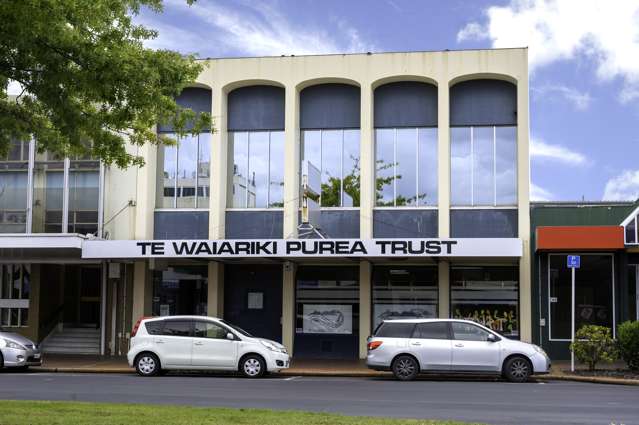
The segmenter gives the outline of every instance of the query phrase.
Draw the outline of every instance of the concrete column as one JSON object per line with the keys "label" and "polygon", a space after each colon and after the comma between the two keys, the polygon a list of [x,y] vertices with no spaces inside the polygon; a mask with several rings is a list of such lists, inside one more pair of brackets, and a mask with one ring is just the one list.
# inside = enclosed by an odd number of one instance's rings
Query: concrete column
{"label": "concrete column", "polygon": [[221,263],[212,261],[208,263],[208,285],[207,312],[208,316],[223,318],[224,312],[224,265]]}
{"label": "concrete column", "polygon": [[296,238],[298,234],[298,224],[300,200],[299,198],[300,178],[300,145],[299,108],[299,94],[297,88],[293,84],[286,86],[285,93],[285,141],[284,176],[284,211],[283,226],[284,238]]}
{"label": "concrete column", "polygon": [[209,239],[223,239],[225,236],[225,211],[227,204],[228,180],[227,172],[228,156],[227,106],[227,94],[220,86],[213,86],[212,97],[212,112],[214,119],[215,130],[211,138],[211,171],[210,190],[209,213]]}
{"label": "concrete column", "polygon": [[361,84],[360,147],[360,238],[365,239],[373,238],[373,209],[375,205],[375,161],[373,117],[373,92],[370,83],[366,82]]}
{"label": "concrete column", "polygon": [[372,266],[370,262],[365,260],[360,261],[359,276],[359,355],[360,359],[365,359],[367,354],[367,338],[371,333],[371,319],[372,297]]}
{"label": "concrete column", "polygon": [[287,349],[290,355],[293,355],[295,326],[296,317],[295,310],[295,284],[296,266],[294,263],[286,262],[283,267],[282,310],[282,316],[281,320],[282,328],[282,343]]}
{"label": "concrete column", "polygon": [[440,260],[438,264],[438,318],[450,318],[450,266],[449,262]]}
{"label": "concrete column", "polygon": [[136,261],[134,264],[133,289],[132,294],[132,306],[131,325],[133,326],[140,317],[151,315],[152,305],[152,291],[150,275],[146,261]]}
{"label": "concrete column", "polygon": [[438,82],[438,232],[440,238],[446,238],[450,237],[450,139],[449,116],[449,88],[447,79],[440,79]]}
{"label": "concrete column", "polygon": [[137,168],[137,195],[135,211],[135,216],[134,239],[144,240],[153,238],[155,201],[157,188],[156,184],[157,146],[146,144],[139,148],[139,155],[145,158],[146,163],[144,167]]}
{"label": "concrete column", "polygon": [[517,115],[518,179],[518,235],[523,244],[523,254],[519,263],[520,331],[521,341],[532,342],[532,298],[531,283],[532,277],[530,239],[530,205],[529,200],[530,192],[529,140],[528,75],[527,68],[522,79],[517,80],[517,105],[518,111]]}

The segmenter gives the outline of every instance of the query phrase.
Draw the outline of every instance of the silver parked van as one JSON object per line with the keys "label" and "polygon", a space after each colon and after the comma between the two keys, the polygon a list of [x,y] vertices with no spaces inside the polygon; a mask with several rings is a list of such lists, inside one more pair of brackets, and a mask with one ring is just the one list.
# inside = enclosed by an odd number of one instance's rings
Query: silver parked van
{"label": "silver parked van", "polygon": [[539,346],[506,338],[483,326],[471,321],[450,319],[403,319],[383,321],[368,342],[367,364],[370,369],[391,371],[398,380],[413,380],[420,372],[461,373],[471,373],[500,375],[512,382],[525,382],[533,373],[540,374],[549,372],[551,361]]}

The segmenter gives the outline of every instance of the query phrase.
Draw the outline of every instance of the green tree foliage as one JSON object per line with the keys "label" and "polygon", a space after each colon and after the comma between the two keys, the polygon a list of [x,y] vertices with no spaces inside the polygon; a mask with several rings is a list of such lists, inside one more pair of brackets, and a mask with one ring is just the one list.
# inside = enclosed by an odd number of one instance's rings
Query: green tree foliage
{"label": "green tree foliage", "polygon": [[619,326],[617,331],[618,347],[620,356],[627,364],[630,370],[639,371],[639,321],[626,321]]}
{"label": "green tree foliage", "polygon": [[[101,159],[108,164],[114,163],[120,167],[144,164],[143,158],[126,151],[126,140],[136,146],[172,142],[156,134],[153,127],[159,122],[173,124],[178,134],[192,133],[196,133],[211,125],[210,114],[196,114],[191,110],[178,107],[174,99],[183,88],[195,80],[202,68],[193,56],[185,57],[174,51],[145,49],[143,43],[158,36],[155,31],[133,23],[132,18],[144,6],[158,13],[162,11],[162,0],[2,0],[0,7],[0,124],[0,155],[6,152],[12,139],[27,139],[32,136],[38,141],[38,151],[48,150],[61,156],[90,155]],[[4,89],[12,81],[19,83],[24,90],[18,97],[8,96]]]}
{"label": "green tree foliage", "polygon": [[575,334],[575,342],[570,345],[571,350],[573,350],[577,360],[588,365],[588,369],[591,371],[595,370],[596,364],[603,361],[607,362],[611,362],[615,360],[617,355],[614,341],[612,338],[610,329],[604,326],[590,325],[585,325],[578,330]]}

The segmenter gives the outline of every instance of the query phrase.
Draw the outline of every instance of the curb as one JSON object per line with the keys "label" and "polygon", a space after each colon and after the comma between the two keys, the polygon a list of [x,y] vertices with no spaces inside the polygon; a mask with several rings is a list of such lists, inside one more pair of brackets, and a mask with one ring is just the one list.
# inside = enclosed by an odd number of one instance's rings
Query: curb
{"label": "curb", "polygon": [[[623,379],[599,377],[593,377],[562,375],[540,375],[532,377],[535,381],[566,381],[605,384],[639,386],[639,380],[633,379]],[[355,377],[362,378],[366,377],[373,378],[385,377],[390,376],[389,372],[362,371],[356,372],[317,371],[304,371],[286,370],[279,373],[282,376],[306,376],[329,377]],[[43,367],[39,367],[30,369],[35,372],[54,373],[80,373],[119,374],[135,374],[134,370],[127,368],[84,368],[62,367],[55,368]]]}

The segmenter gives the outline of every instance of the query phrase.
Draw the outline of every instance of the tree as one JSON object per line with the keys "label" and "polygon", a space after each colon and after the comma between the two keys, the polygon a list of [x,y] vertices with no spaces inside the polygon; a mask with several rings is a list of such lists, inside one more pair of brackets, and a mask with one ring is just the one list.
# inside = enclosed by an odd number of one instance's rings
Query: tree
{"label": "tree", "polygon": [[[141,7],[147,7],[157,13],[162,12],[162,0],[3,0],[0,9],[0,137],[0,157],[7,153],[11,140],[35,137],[39,152],[47,150],[61,156],[90,155],[123,168],[144,163],[143,157],[126,152],[126,142],[139,146],[146,144],[172,143],[170,139],[158,135],[154,130],[156,123],[171,123],[179,135],[198,133],[212,124],[210,114],[197,114],[176,104],[175,97],[199,75],[203,65],[193,56],[184,56],[174,51],[145,49],[143,42],[155,38],[158,32],[133,23],[132,17],[140,12]],[[19,83],[24,91],[17,97],[8,96],[3,88],[13,81]],[[195,0],[184,0],[190,4]]]}

